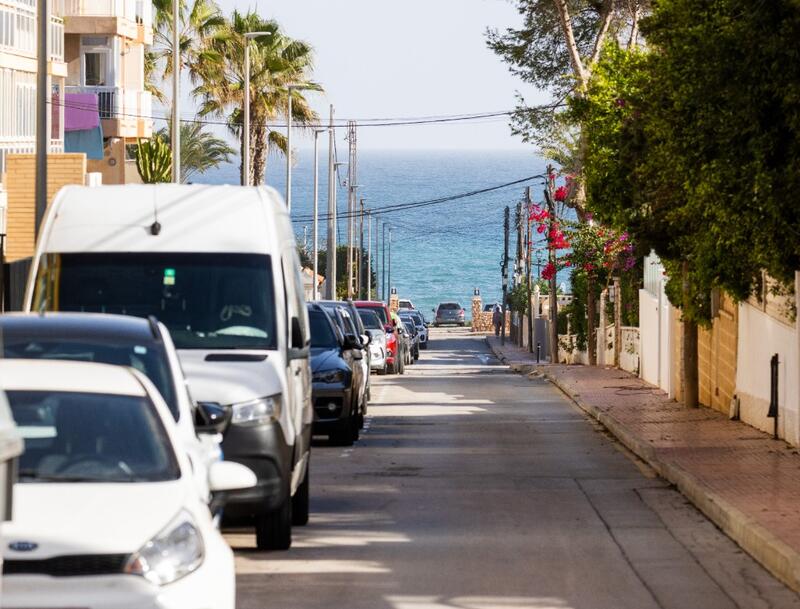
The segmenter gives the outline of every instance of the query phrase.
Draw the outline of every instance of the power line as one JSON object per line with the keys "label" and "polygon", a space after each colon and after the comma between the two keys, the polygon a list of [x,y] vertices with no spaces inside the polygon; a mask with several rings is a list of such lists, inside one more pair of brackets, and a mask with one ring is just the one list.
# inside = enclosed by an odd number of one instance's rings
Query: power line
{"label": "power line", "polygon": [[[372,213],[377,216],[417,208],[424,207],[446,203],[461,199],[475,196],[526,183],[527,182],[545,177],[544,173],[531,176],[495,186],[480,189],[458,194],[420,201],[394,204],[381,207],[375,207],[371,208]],[[309,216],[299,216],[293,219],[293,222],[308,222],[313,217]],[[350,217],[350,214],[338,214],[337,219]]]}

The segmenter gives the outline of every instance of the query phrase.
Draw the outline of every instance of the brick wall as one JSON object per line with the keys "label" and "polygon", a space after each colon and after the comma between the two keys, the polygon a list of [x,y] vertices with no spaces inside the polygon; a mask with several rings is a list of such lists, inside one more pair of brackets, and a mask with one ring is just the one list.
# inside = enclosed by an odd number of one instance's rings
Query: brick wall
{"label": "brick wall", "polygon": [[[35,155],[29,154],[7,156],[4,186],[8,196],[6,260],[11,262],[33,256],[35,246]],[[86,171],[86,158],[84,153],[69,153],[48,155],[48,201],[52,201],[56,193],[65,185],[84,183]]]}

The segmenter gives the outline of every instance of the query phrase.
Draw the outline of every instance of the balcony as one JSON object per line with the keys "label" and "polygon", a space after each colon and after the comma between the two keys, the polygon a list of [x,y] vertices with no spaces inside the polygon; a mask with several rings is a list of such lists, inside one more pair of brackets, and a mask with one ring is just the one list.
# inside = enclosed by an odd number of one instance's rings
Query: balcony
{"label": "balcony", "polygon": [[148,0],[54,0],[59,3],[61,14],[66,18],[67,34],[116,34],[146,44],[152,44],[152,2]]}
{"label": "balcony", "polygon": [[99,111],[102,122],[104,137],[119,137],[128,139],[141,138],[149,138],[152,134],[152,100],[149,92],[125,90],[117,87],[90,87],[68,86],[64,88],[67,93],[93,93],[97,95]]}
{"label": "balcony", "polygon": [[[32,59],[37,58],[36,5],[36,0],[0,0],[0,51]],[[64,23],[60,17],[51,16],[50,34],[51,60],[57,62],[64,62]],[[53,15],[58,14],[55,3]]]}
{"label": "balcony", "polygon": [[[34,137],[0,137],[0,174],[4,173],[5,169],[5,160],[8,154],[34,154],[36,151],[36,142]],[[63,139],[50,139],[50,153],[63,153],[64,149],[64,143]]]}

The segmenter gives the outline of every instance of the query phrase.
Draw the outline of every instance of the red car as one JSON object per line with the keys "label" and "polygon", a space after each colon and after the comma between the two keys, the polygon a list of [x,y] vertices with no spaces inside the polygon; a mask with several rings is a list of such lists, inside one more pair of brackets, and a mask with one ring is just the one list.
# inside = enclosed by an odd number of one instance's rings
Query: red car
{"label": "red car", "polygon": [[354,305],[358,308],[371,310],[375,312],[383,324],[387,335],[387,368],[389,373],[394,374],[398,373],[402,374],[404,367],[403,362],[397,356],[399,341],[396,329],[392,320],[389,308],[386,304],[380,301],[354,301]]}

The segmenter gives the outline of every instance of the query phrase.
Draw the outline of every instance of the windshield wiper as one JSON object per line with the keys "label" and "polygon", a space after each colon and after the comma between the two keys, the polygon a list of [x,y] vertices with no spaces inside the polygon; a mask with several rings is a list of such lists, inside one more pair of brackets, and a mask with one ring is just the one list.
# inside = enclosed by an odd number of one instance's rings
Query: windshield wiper
{"label": "windshield wiper", "polygon": [[42,474],[34,470],[21,470],[19,473],[19,478],[21,479],[25,478],[42,482],[103,482],[106,480],[83,476],[62,476],[46,474]]}

